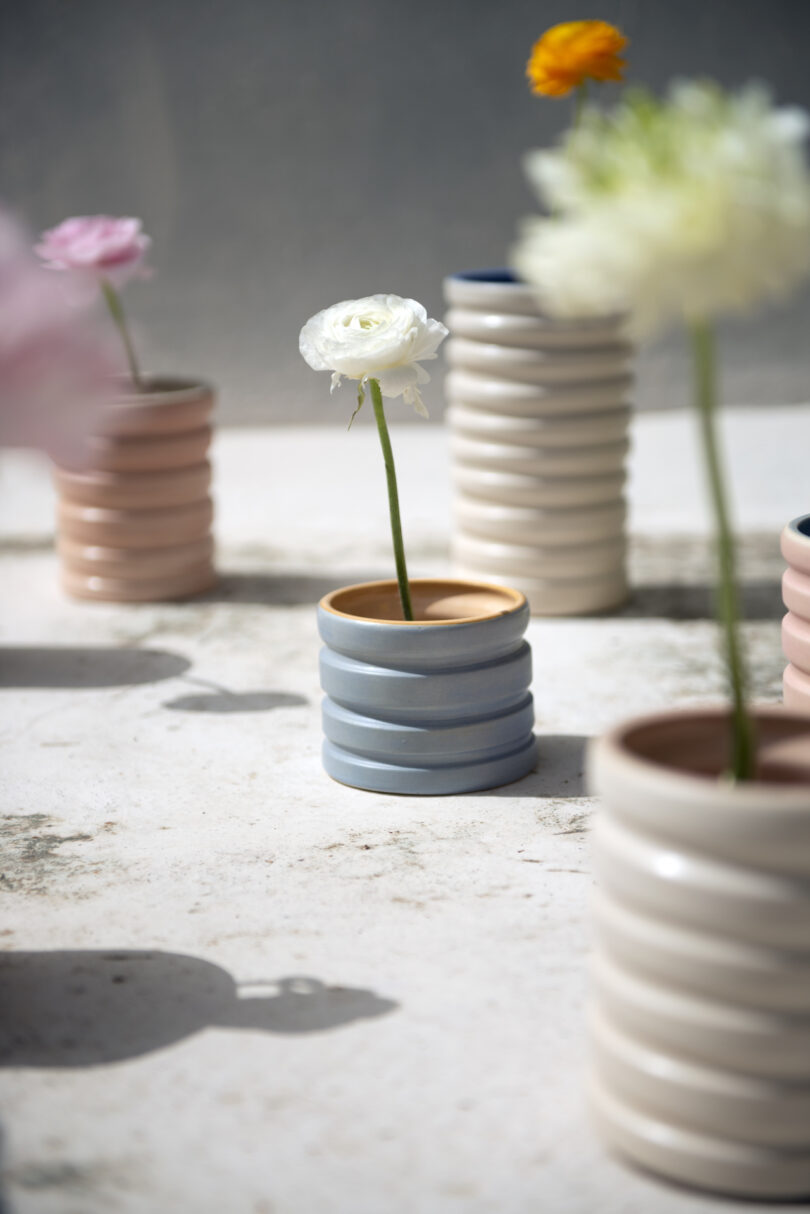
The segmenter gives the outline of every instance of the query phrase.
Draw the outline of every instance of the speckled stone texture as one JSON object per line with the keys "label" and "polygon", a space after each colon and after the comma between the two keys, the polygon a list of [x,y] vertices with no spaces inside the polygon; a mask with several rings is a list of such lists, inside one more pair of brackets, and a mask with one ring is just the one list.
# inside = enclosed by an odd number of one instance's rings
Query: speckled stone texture
{"label": "speckled stone texture", "polygon": [[[477,795],[414,799],[365,793],[336,784],[321,772],[316,601],[337,585],[391,575],[383,469],[371,430],[224,431],[214,445],[221,586],[195,603],[146,606],[69,602],[58,589],[48,469],[34,457],[7,453],[0,461],[0,528],[3,598],[0,610],[0,742],[2,746],[0,924],[5,995],[0,1016],[3,1195],[11,1214],[415,1214],[706,1214],[736,1208],[659,1185],[609,1160],[589,1129],[584,1110],[584,968],[591,873],[586,833],[593,806],[582,785],[585,739],[623,715],[719,697],[723,683],[708,595],[711,560],[690,416],[650,413],[636,419],[630,485],[633,599],[617,617],[531,621],[539,766],[520,783]],[[784,522],[806,511],[810,408],[729,411],[727,427],[741,528],[746,634],[757,696],[777,701],[782,673],[779,533]],[[392,427],[413,576],[446,573],[449,501],[446,446],[440,426]]]}

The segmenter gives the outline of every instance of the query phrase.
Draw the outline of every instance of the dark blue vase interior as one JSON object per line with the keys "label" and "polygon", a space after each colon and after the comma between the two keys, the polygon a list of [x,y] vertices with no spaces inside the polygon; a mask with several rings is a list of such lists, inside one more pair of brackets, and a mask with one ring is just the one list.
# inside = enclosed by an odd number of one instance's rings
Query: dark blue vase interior
{"label": "dark blue vase interior", "polygon": [[505,268],[493,268],[454,273],[451,277],[465,281],[500,284],[518,283],[522,281],[511,271]]}

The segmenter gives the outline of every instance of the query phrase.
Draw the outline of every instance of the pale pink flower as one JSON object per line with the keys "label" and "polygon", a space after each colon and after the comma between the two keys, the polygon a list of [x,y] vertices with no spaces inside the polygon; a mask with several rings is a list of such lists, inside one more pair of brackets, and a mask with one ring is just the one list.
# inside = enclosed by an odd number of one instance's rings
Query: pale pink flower
{"label": "pale pink flower", "polygon": [[54,228],[44,232],[35,250],[49,269],[73,271],[90,275],[97,279],[105,279],[118,289],[133,277],[146,277],[150,273],[142,264],[152,240],[141,231],[142,223],[138,218],[97,215],[68,218]]}
{"label": "pale pink flower", "polygon": [[62,463],[81,464],[86,458],[86,438],[99,421],[101,413],[116,393],[114,377],[122,371],[121,360],[86,309],[78,309],[67,301],[58,283],[33,259],[25,236],[7,214],[0,210],[0,446],[33,447],[45,450]]}

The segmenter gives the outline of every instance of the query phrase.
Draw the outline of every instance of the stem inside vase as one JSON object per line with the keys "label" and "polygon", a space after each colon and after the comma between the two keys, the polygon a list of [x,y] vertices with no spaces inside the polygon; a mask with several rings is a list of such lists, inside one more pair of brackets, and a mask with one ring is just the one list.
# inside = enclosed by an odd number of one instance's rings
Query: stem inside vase
{"label": "stem inside vase", "polygon": [[139,369],[138,364],[120,296],[110,282],[106,279],[102,279],[100,284],[102,292],[110,314],[122,340],[133,386],[137,392],[143,392],[143,383]]}
{"label": "stem inside vase", "polygon": [[393,454],[384,411],[383,400],[379,382],[371,377],[368,382],[384,460],[388,491],[390,519],[399,592],[404,620],[410,621],[414,619],[403,543],[396,474]]}
{"label": "stem inside vase", "polygon": [[754,727],[746,706],[746,674],[739,634],[739,599],[737,586],[735,546],[730,524],[717,436],[717,384],[714,333],[708,322],[701,321],[691,324],[691,335],[693,352],[695,401],[699,416],[708,483],[715,517],[715,541],[718,576],[716,592],[716,613],[722,632],[726,664],[732,692],[732,738],[730,775],[736,780],[753,780],[755,772],[756,742]]}

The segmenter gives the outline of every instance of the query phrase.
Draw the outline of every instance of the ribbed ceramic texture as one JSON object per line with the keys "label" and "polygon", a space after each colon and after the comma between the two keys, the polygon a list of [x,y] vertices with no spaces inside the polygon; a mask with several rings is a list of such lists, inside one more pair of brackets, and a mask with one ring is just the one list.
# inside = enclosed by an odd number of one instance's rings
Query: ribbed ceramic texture
{"label": "ribbed ceramic texture", "polygon": [[213,563],[211,469],[207,458],[211,437],[210,417],[214,404],[214,392],[206,385],[164,380],[155,382],[148,393],[123,399],[108,410],[103,428],[90,439],[90,463],[80,471],[57,468],[54,475],[58,494],[58,544],[64,589],[74,597],[119,602],[156,601],[187,597],[210,587],[216,580]]}
{"label": "ribbed ceramic texture", "polygon": [[[770,783],[735,785],[647,762],[651,754],[677,753],[708,772],[706,743],[726,726],[717,715],[695,713],[652,719],[642,746],[619,749],[607,738],[596,743],[590,752],[590,782],[604,801],[592,836],[598,888],[592,909],[595,932],[590,1018],[592,1107],[601,1133],[611,1147],[642,1166],[684,1184],[751,1198],[790,1198],[810,1195],[810,786]],[[776,709],[758,718],[762,746],[810,742],[801,716],[786,725]]]}
{"label": "ribbed ceramic texture", "polygon": [[782,625],[782,645],[788,663],[783,676],[783,699],[786,706],[796,711],[810,714],[810,514],[793,520],[784,528],[781,539],[781,551],[788,565],[782,580],[783,600],[788,610]]}
{"label": "ribbed ceramic texture", "polygon": [[445,281],[446,321],[451,335],[444,348],[450,368],[446,381],[454,495],[453,563],[456,574],[512,585],[527,594],[534,615],[573,615],[602,611],[619,605],[627,596],[624,488],[633,351],[622,337],[620,319],[563,323],[542,315],[529,289],[497,273],[452,276]]}
{"label": "ribbed ceramic texture", "polygon": [[330,777],[355,787],[386,793],[441,794],[469,792],[515,781],[530,772],[536,763],[533,701],[529,690],[532,676],[531,651],[523,637],[530,617],[526,600],[519,608],[491,618],[469,622],[396,624],[339,615],[319,605],[318,626],[324,644],[320,657],[324,731],[323,764]]}

